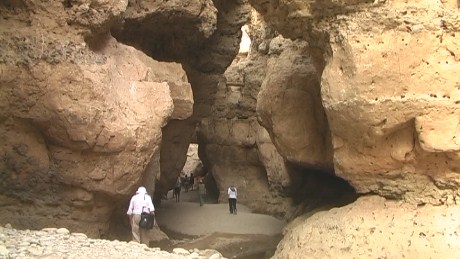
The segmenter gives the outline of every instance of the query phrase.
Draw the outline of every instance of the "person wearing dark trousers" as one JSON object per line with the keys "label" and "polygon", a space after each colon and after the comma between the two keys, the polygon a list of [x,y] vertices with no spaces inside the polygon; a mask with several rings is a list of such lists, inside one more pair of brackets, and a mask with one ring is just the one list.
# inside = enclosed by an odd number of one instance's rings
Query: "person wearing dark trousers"
{"label": "person wearing dark trousers", "polygon": [[195,184],[195,177],[193,173],[191,173],[190,178],[190,183],[191,189],[192,191],[196,188],[194,186]]}
{"label": "person wearing dark trousers", "polygon": [[237,214],[236,201],[237,203],[237,190],[233,183],[232,183],[228,189],[228,193],[229,209],[231,214]]}
{"label": "person wearing dark trousers", "polygon": [[182,183],[181,178],[179,175],[176,181],[176,184],[173,191],[173,195],[175,199],[176,202],[179,202],[180,195]]}
{"label": "person wearing dark trousers", "polygon": [[204,184],[202,179],[200,179],[198,185],[200,200],[200,206],[203,206],[205,198],[206,193],[206,189],[205,184]]}

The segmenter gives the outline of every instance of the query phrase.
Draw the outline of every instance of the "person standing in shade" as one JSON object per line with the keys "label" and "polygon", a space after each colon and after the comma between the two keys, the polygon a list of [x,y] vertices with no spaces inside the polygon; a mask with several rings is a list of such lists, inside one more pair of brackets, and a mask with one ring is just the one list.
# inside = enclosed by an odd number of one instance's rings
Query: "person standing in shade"
{"label": "person standing in shade", "polygon": [[195,181],[195,177],[193,173],[191,173],[190,178],[190,183],[192,192],[195,188],[194,189]]}
{"label": "person standing in shade", "polygon": [[181,178],[182,177],[178,176],[173,192],[173,196],[175,197],[175,201],[178,202],[179,202],[180,195],[182,183]]}
{"label": "person standing in shade", "polygon": [[185,191],[188,192],[190,187],[190,179],[188,175],[185,175],[184,183]]}
{"label": "person standing in shade", "polygon": [[204,202],[205,194],[206,196],[206,191],[205,184],[204,184],[202,179],[200,179],[199,182],[198,186],[200,198],[200,206],[203,206]]}
{"label": "person standing in shade", "polygon": [[237,203],[237,190],[233,183],[232,183],[228,189],[228,193],[229,209],[231,214],[237,214],[236,201]]}
{"label": "person standing in shade", "polygon": [[153,216],[155,209],[150,195],[148,195],[145,187],[141,186],[138,189],[135,195],[131,198],[129,207],[127,213],[128,214],[132,230],[133,241],[140,243],[145,242],[145,240],[142,240],[142,237],[146,237],[148,229],[144,229],[139,227],[139,223],[141,218],[141,212],[150,212]]}

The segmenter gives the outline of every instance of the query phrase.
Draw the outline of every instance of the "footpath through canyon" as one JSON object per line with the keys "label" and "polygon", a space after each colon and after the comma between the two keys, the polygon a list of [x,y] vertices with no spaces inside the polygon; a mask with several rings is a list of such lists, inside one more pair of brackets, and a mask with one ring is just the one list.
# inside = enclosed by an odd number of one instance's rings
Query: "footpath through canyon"
{"label": "footpath through canyon", "polygon": [[[281,232],[286,223],[267,215],[253,213],[243,205],[238,205],[238,215],[230,214],[227,204],[218,204],[213,201],[207,200],[203,206],[199,206],[198,191],[182,192],[180,203],[176,203],[170,193],[157,209],[157,216],[158,226],[152,232],[160,241],[150,243],[150,249],[145,245],[133,242],[117,241],[111,241],[103,239],[92,239],[81,233],[72,233],[64,228],[46,228],[39,231],[21,230],[15,230],[8,224],[4,227],[0,227],[0,258],[126,258],[268,258],[273,256],[277,245],[282,238]],[[165,235],[160,232],[158,228],[167,234],[169,238],[161,238]]]}
{"label": "footpath through canyon", "polygon": [[232,258],[270,258],[274,253],[277,245],[282,237],[282,230],[286,223],[271,216],[254,213],[244,205],[238,204],[238,215],[229,214],[228,204],[222,203],[218,204],[208,198],[203,206],[199,206],[199,195],[198,191],[190,191],[181,193],[180,203],[171,198],[163,201],[157,213],[157,218],[160,229],[166,233],[170,239],[166,242],[159,242],[158,246],[165,250],[171,251],[175,247],[180,247],[188,249],[215,249],[222,253],[225,257]]}

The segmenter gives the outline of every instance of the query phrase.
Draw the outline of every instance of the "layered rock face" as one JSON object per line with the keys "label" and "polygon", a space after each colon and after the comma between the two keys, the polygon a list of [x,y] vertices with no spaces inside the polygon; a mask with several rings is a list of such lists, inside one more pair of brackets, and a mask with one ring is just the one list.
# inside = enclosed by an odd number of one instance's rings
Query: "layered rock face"
{"label": "layered rock face", "polygon": [[[325,67],[316,66],[316,71],[321,74],[321,99],[327,116],[333,144],[334,169],[338,175],[347,180],[361,193],[377,193],[386,197],[404,199],[411,202],[436,204],[451,203],[457,196],[458,151],[459,92],[457,75],[458,67],[458,44],[454,41],[458,30],[458,8],[454,2],[438,3],[423,1],[412,3],[391,2],[322,4],[318,3],[283,2],[276,8],[269,4],[252,1],[258,10],[268,17],[276,17],[268,20],[287,37],[305,39],[311,49],[309,53],[316,52],[322,55]],[[277,144],[276,123],[270,122],[267,126],[273,128],[272,136]],[[262,105],[264,99],[259,99],[260,112],[262,116],[270,113]],[[296,141],[283,140],[286,146],[295,147],[291,143]],[[312,133],[319,128],[305,131]],[[311,30],[299,30],[300,26]],[[302,98],[309,103],[307,98]]]}
{"label": "layered rock face", "polygon": [[458,237],[458,228],[459,222],[458,215],[460,206],[452,206],[448,207],[428,205],[420,207],[399,201],[391,201],[377,196],[361,197],[356,202],[343,207],[317,213],[309,217],[303,216],[296,219],[285,230],[285,237],[280,243],[273,258],[330,258],[334,257],[347,258],[377,258],[381,257],[394,258],[406,257],[415,258],[428,258],[436,256],[443,258],[449,258],[456,257],[460,243]]}
{"label": "layered rock face", "polygon": [[320,91],[320,80],[319,76],[323,65],[312,55],[313,51],[305,41],[292,41],[277,37],[270,41],[266,75],[262,84],[257,101],[257,109],[261,123],[271,134],[274,144],[281,155],[291,162],[310,168],[315,168],[327,171],[333,171],[332,158],[332,149],[327,121],[321,102]]}
{"label": "layered rock face", "polygon": [[[244,1],[211,2],[207,1],[172,2],[122,1],[113,4],[102,1],[64,1],[49,5],[40,1],[25,2],[10,1],[2,3],[2,38],[1,67],[3,139],[2,188],[2,200],[3,221],[11,223],[19,228],[38,228],[57,225],[84,232],[94,237],[107,235],[109,224],[123,227],[126,203],[135,188],[144,184],[157,200],[172,187],[186,160],[186,153],[198,121],[201,125],[201,145],[210,152],[202,154],[210,168],[224,168],[215,171],[214,180],[219,190],[224,192],[232,178],[241,180],[241,199],[261,211],[267,211],[266,205],[270,198],[269,184],[263,163],[258,157],[256,140],[270,146],[270,141],[257,123],[255,112],[258,79],[252,83],[246,103],[233,112],[232,107],[240,106],[238,89],[227,99],[221,91],[225,77],[223,73],[236,55],[241,34],[240,28],[249,18],[250,5]],[[234,129],[235,134],[218,136],[223,132],[206,129],[216,123]],[[231,137],[228,141],[231,145],[220,151],[219,142],[208,140]],[[273,182],[285,182],[277,171],[270,177]],[[237,150],[226,165],[216,162]],[[187,75],[179,64],[156,61],[150,57],[160,60],[183,62]],[[272,146],[270,152],[266,147],[265,156],[270,158],[276,153]],[[220,105],[212,102],[221,100],[231,101]],[[23,214],[34,221],[24,221]],[[285,211],[286,207],[279,207],[276,211]],[[248,175],[240,179],[240,173]],[[246,170],[248,163],[253,169]],[[192,95],[189,79],[193,87]]]}
{"label": "layered rock face", "polygon": [[[435,2],[431,1],[344,1],[340,2],[262,1],[250,1],[269,23],[286,38],[296,39],[310,48],[311,63],[320,75],[321,103],[327,118],[335,174],[347,180],[360,194],[374,194],[402,201],[394,203],[376,198],[362,199],[348,207],[322,212],[309,219],[305,217],[297,220],[287,230],[285,238],[279,246],[275,258],[312,257],[339,257],[417,256],[430,257],[441,254],[447,257],[455,256],[460,244],[455,241],[456,213],[459,197],[458,189],[459,175],[458,123],[459,119],[458,44],[455,40],[459,33],[458,1]],[[277,138],[277,131],[269,105],[262,107],[262,100],[258,98],[258,111],[274,142],[282,155],[282,143],[289,143],[288,139]],[[263,89],[258,96],[263,97]]]}
{"label": "layered rock face", "polygon": [[[416,5],[395,2],[389,5],[380,6],[350,15],[334,28],[331,45],[333,56],[324,70],[322,94],[333,135],[335,164],[338,174],[352,182],[359,192],[375,192],[387,197],[403,198],[411,203],[449,204],[458,199],[458,188],[459,150],[459,108],[460,92],[457,72],[460,67],[458,45],[455,41],[458,33],[458,9],[451,9],[441,3],[421,2]],[[344,124],[353,125],[353,130],[345,129]]]}
{"label": "layered rock face", "polygon": [[[376,198],[362,199],[349,207],[324,212],[310,219],[300,218],[293,223],[278,250],[277,257],[288,258],[304,255],[332,257],[345,251],[350,257],[359,254],[356,246],[369,248],[392,233],[418,248],[427,244],[406,231],[414,224],[416,215],[432,213],[422,220],[453,220],[459,199],[460,145],[459,138],[460,98],[458,33],[460,29],[458,1],[285,1],[209,1],[61,1],[52,3],[36,1],[3,1],[0,5],[0,90],[1,184],[0,192],[1,220],[20,227],[41,228],[51,224],[85,232],[91,236],[105,236],[109,218],[119,214],[118,221],[124,217],[124,204],[137,186],[144,183],[157,199],[172,187],[185,162],[187,150],[196,130],[200,158],[209,177],[215,182],[221,203],[225,201],[227,187],[233,182],[239,189],[239,201],[258,211],[289,217],[323,205],[326,200],[335,199],[338,204],[355,189],[360,194],[370,194],[401,201],[396,203]],[[348,226],[340,220],[362,219],[371,235],[360,233],[354,241],[331,245],[326,250],[320,242],[305,246],[301,237],[310,236],[332,243],[329,234],[350,236],[350,227],[359,228],[359,221]],[[373,234],[391,223],[370,215],[367,208],[383,213],[389,208],[394,216],[403,218],[391,233]],[[252,43],[248,56],[237,55],[241,34],[240,27],[247,24]],[[429,231],[416,227],[420,239],[430,234],[438,241],[444,233],[455,234],[444,226],[433,224]],[[396,255],[419,256],[414,250],[383,244],[379,247],[388,256]],[[447,257],[460,247],[455,241],[448,248],[436,241],[436,248],[423,250],[424,255],[442,249]],[[315,225],[325,224],[325,217],[335,222],[316,231]],[[380,256],[377,252],[369,251],[365,256]],[[334,175],[346,180],[351,187]]]}
{"label": "layered rock face", "polygon": [[100,1],[82,2],[69,1],[48,3],[37,1],[8,1],[0,5],[2,15],[1,36],[2,47],[0,51],[1,119],[1,188],[2,222],[25,228],[38,228],[54,225],[60,225],[98,237],[107,234],[109,219],[117,203],[128,198],[139,185],[143,184],[152,191],[160,168],[160,145],[162,138],[161,128],[171,119],[182,119],[191,115],[193,102],[190,84],[181,65],[155,61],[138,50],[119,43],[108,34],[108,30],[127,7],[127,1],[118,1],[116,5]]}

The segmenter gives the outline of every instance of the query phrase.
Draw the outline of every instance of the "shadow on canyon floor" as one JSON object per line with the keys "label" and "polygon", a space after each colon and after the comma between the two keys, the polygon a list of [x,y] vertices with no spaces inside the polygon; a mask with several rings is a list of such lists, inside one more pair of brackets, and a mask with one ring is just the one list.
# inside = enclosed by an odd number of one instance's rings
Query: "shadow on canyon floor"
{"label": "shadow on canyon floor", "polygon": [[159,247],[163,250],[170,252],[176,247],[180,247],[188,250],[196,248],[200,250],[209,249],[214,249],[220,252],[225,258],[254,259],[271,258],[275,252],[277,244],[281,241],[283,235],[270,236],[266,235],[248,234],[213,233],[205,236],[192,236],[179,233],[169,230],[165,227],[161,227],[162,231],[166,233],[170,239],[159,242],[151,242],[150,246],[155,247]]}
{"label": "shadow on canyon floor", "polygon": [[208,201],[204,206],[199,206],[197,190],[181,193],[181,202],[176,203],[172,198],[163,200],[158,212],[157,218],[160,229],[169,237],[169,240],[149,243],[151,247],[159,247],[163,250],[171,252],[174,248],[179,247],[187,250],[196,248],[201,250],[208,249],[214,249],[218,251],[226,258],[256,259],[272,257],[278,244],[282,238],[281,232],[286,223],[267,215],[252,213],[248,208],[242,205],[238,205],[238,215],[229,214],[227,204],[217,204],[212,201]]}

